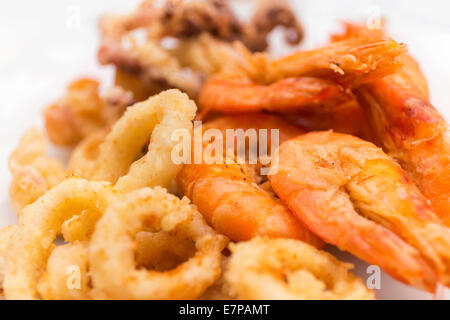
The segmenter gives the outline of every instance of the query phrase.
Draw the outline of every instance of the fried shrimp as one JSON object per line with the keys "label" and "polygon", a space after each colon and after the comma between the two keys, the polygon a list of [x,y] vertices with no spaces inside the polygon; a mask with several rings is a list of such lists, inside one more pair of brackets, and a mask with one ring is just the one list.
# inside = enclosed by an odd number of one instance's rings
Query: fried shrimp
{"label": "fried shrimp", "polygon": [[279,239],[255,238],[249,241],[230,245],[232,253],[224,278],[229,285],[231,293],[241,299],[298,299],[302,300],[311,299],[331,300],[342,299],[374,299],[374,294],[365,287],[364,283],[349,272],[353,265],[340,262],[331,255],[302,242],[290,239]]}
{"label": "fried shrimp", "polygon": [[370,128],[366,114],[353,94],[336,83],[325,79],[310,77],[287,78],[268,85],[256,84],[247,79],[235,80],[236,74],[227,79],[223,76],[211,77],[203,86],[199,100],[199,104],[202,108],[200,118],[205,118],[210,111],[214,111],[227,114],[236,114],[246,112],[253,112],[266,111],[283,116],[289,121],[300,125],[309,131],[332,129],[338,132],[353,134],[374,142],[376,139]]}
{"label": "fried shrimp", "polygon": [[384,147],[391,155],[397,159],[423,193],[430,201],[435,211],[446,225],[450,227],[450,128],[445,120],[430,103],[428,98],[424,98],[413,92],[413,85],[407,85],[408,81],[415,81],[407,77],[405,73],[397,73],[396,75],[382,79],[359,90],[359,95],[363,105],[369,109],[369,118]]}
{"label": "fried shrimp", "polygon": [[66,175],[66,171],[62,163],[55,158],[47,156],[48,144],[43,134],[39,130],[32,128],[27,131],[22,137],[18,145],[9,158],[9,168],[12,174],[12,179],[10,187],[10,196],[11,204],[16,213],[20,215],[22,208],[31,203],[41,196],[52,187],[64,179]]}
{"label": "fried shrimp", "polygon": [[[450,129],[448,124],[430,102],[428,92],[427,82],[416,61],[409,56],[405,56],[403,67],[395,73],[366,85],[356,91],[361,103],[368,111],[370,121],[385,150],[398,160],[422,192],[430,201],[436,213],[446,225],[450,227]],[[371,36],[375,33],[382,33],[382,31],[374,31],[355,25],[348,24],[346,33],[337,38],[349,38],[362,35]]]}
{"label": "fried shrimp", "polygon": [[[74,173],[86,178],[96,180],[104,180],[114,183],[117,190],[125,192],[147,186],[154,186],[158,185],[168,187],[171,181],[181,168],[181,164],[174,163],[171,159],[172,148],[178,143],[170,138],[175,130],[185,130],[190,134],[192,130],[192,121],[195,115],[196,107],[195,103],[188,99],[187,95],[177,90],[168,90],[128,108],[125,114],[115,124],[103,142],[99,144],[101,134],[86,142],[80,151],[76,153],[77,159],[71,162],[71,166]],[[148,145],[148,151],[139,159],[142,149]],[[88,157],[83,162],[83,156]]]}
{"label": "fried shrimp", "polygon": [[335,103],[342,101],[349,100],[349,96],[342,87],[331,81],[323,79],[310,77],[292,78],[287,78],[268,85],[255,84],[248,79],[236,80],[231,79],[229,80],[218,77],[213,77],[207,81],[202,90],[199,99],[199,103],[203,108],[203,113],[213,110],[224,113],[250,112],[267,111],[277,112],[300,111],[309,107]]}
{"label": "fried shrimp", "polygon": [[59,146],[73,146],[92,133],[110,127],[123,113],[126,107],[133,103],[133,97],[131,93],[118,87],[111,88],[104,97],[100,96],[99,91],[99,83],[95,80],[83,78],[75,81],[70,84],[64,97],[44,110],[45,125],[47,134],[51,142]]}
{"label": "fried shrimp", "polygon": [[[221,251],[228,245],[225,237],[216,233],[204,221],[200,213],[190,204],[187,198],[181,200],[159,187],[136,190],[128,194],[121,200],[110,206],[98,223],[90,243],[89,258],[93,285],[113,299],[193,299],[202,294],[220,275]],[[152,231],[165,231],[193,241],[196,249],[195,254],[186,261],[170,271],[144,270],[136,268],[135,255],[136,242],[134,238],[136,233],[146,229]]]}
{"label": "fried shrimp", "polygon": [[326,241],[352,253],[362,259],[379,266],[394,277],[404,282],[434,292],[437,280],[445,285],[449,285],[450,265],[450,232],[437,217],[424,197],[397,163],[372,144],[349,135],[327,132],[312,132],[283,143],[279,149],[279,165],[275,174],[269,176],[274,191],[300,220],[313,232]]}
{"label": "fried shrimp", "polygon": [[287,77],[310,76],[314,76],[332,79],[346,87],[356,87],[360,85],[390,74],[401,67],[402,63],[402,59],[406,50],[406,46],[391,39],[383,38],[369,38],[361,37],[352,39],[334,42],[325,47],[308,51],[299,51],[291,55],[270,61],[266,56],[260,56],[257,54],[249,57],[253,62],[255,68],[256,74],[252,75],[256,79],[261,79],[266,83],[271,83]]}
{"label": "fried shrimp", "polygon": [[401,59],[405,50],[403,45],[396,43],[392,40],[359,38],[332,43],[327,47],[309,51],[299,51],[289,56],[271,61],[265,54],[252,54],[241,46],[241,53],[247,58],[246,63],[242,63],[234,70],[229,69],[210,78],[205,84],[201,92],[199,99],[200,106],[207,111],[217,111],[225,113],[236,112],[260,111],[264,110],[273,112],[300,111],[307,107],[325,105],[338,105],[353,98],[347,87],[356,87],[393,72],[401,66]]}
{"label": "fried shrimp", "polygon": [[[209,164],[205,161],[198,164],[185,164],[177,177],[177,183],[183,194],[189,197],[206,219],[215,229],[236,241],[247,240],[258,235],[264,235],[272,237],[283,237],[299,239],[309,242],[315,245],[321,245],[320,241],[309,232],[302,224],[298,222],[284,205],[274,197],[267,180],[260,176],[254,165],[249,164],[227,163],[217,163]],[[279,138],[281,142],[303,133],[302,130],[281,120],[275,116],[260,114],[251,114],[234,117],[225,117],[206,123],[204,129],[221,130],[224,134],[227,129],[239,128],[245,130],[251,129],[279,129]],[[208,140],[203,145],[204,151],[208,146]],[[272,146],[269,140],[268,146]],[[256,123],[258,127],[254,128]]]}
{"label": "fried shrimp", "polygon": [[19,218],[18,228],[14,236],[14,240],[10,246],[7,258],[4,286],[5,294],[8,299],[38,299],[37,283],[45,268],[49,256],[54,246],[53,242],[60,231],[66,241],[86,240],[93,231],[96,222],[115,195],[112,185],[102,182],[90,182],[82,179],[68,178],[50,190],[36,201],[24,208]]}
{"label": "fried shrimp", "polygon": [[350,134],[371,142],[380,145],[377,137],[370,125],[367,114],[354,96],[349,100],[334,104],[324,104],[317,107],[309,108],[299,111],[278,113],[280,116],[287,121],[303,128],[308,131],[313,131],[332,130],[336,132]]}

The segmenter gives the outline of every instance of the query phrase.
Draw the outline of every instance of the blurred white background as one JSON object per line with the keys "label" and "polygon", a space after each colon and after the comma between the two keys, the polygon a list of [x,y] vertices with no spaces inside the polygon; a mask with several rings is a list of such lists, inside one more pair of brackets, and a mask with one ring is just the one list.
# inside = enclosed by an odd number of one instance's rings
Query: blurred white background
{"label": "blurred white background", "polygon": [[[42,127],[42,108],[63,94],[66,84],[78,76],[92,76],[102,80],[102,87],[107,88],[112,82],[112,69],[98,66],[96,57],[99,35],[97,28],[98,15],[105,12],[114,13],[127,12],[139,4],[140,0],[42,0],[36,1],[24,0],[0,1],[0,223],[0,227],[16,222],[16,218],[9,205],[8,189],[10,177],[7,167],[7,159],[22,133],[32,125]],[[362,22],[381,16],[386,18],[388,30],[395,39],[406,43],[412,53],[419,61],[429,81],[432,101],[446,118],[450,120],[450,20],[448,16],[450,9],[450,1],[435,0],[290,0],[305,28],[306,37],[300,48],[310,48],[326,43],[330,33],[340,30],[340,21],[348,20]],[[376,293],[378,298],[432,298],[432,296],[404,286],[382,274],[381,290]],[[251,0],[233,0],[241,17],[248,16]],[[275,47],[274,54],[284,53],[294,49],[284,47],[276,36],[276,32],[272,39]],[[357,273],[367,279],[366,264],[357,262]],[[440,298],[450,298],[449,291],[440,294]],[[341,258],[356,261],[347,255],[339,253]]]}

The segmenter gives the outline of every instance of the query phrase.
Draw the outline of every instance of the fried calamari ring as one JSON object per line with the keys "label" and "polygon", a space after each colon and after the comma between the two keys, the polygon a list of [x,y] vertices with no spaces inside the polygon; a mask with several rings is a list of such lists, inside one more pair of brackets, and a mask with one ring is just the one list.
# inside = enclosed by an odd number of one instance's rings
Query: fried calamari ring
{"label": "fried calamari ring", "polygon": [[110,184],[103,182],[90,182],[83,179],[68,178],[50,190],[38,200],[24,208],[20,217],[14,240],[9,249],[7,260],[4,285],[5,294],[8,299],[38,299],[36,285],[45,268],[47,260],[54,246],[53,242],[60,231],[63,235],[66,241],[86,240],[93,230],[98,219],[115,196],[115,192]]}
{"label": "fried calamari ring", "polygon": [[242,299],[319,299],[323,300],[332,299],[374,299],[373,293],[365,287],[362,281],[347,271],[352,268],[351,264],[340,262],[331,255],[300,241],[288,239],[255,238],[247,242],[243,242],[229,246],[232,252],[227,270],[224,276],[233,294]]}
{"label": "fried calamari ring", "polygon": [[[45,300],[77,300],[100,299],[110,299],[105,293],[92,286],[88,256],[89,245],[89,241],[75,241],[75,242],[56,247],[52,252],[48,260],[46,269],[39,281],[37,287],[41,298]],[[135,257],[137,266],[160,271],[165,271],[173,268],[180,264],[185,257],[189,258],[193,256],[196,250],[194,242],[179,235],[170,233],[165,231],[155,232],[139,232],[136,236],[137,245]]]}
{"label": "fried calamari ring", "polygon": [[9,167],[12,174],[12,179],[10,187],[10,196],[11,204],[16,213],[19,215],[23,207],[33,202],[52,187],[64,179],[66,173],[63,164],[58,160],[52,157],[46,156],[48,145],[42,132],[34,128],[30,128],[21,138],[18,145],[9,158]]}
{"label": "fried calamari ring", "polygon": [[47,263],[46,270],[39,281],[37,287],[41,298],[45,300],[83,300],[90,299],[90,293],[88,267],[88,241],[70,243],[57,247],[52,251]]}
{"label": "fried calamari ring", "polygon": [[[121,200],[110,206],[98,223],[90,242],[89,259],[93,286],[104,292],[113,299],[189,299],[196,298],[220,276],[221,252],[228,242],[225,237],[217,234],[206,224],[201,215],[189,202],[187,198],[180,200],[159,187],[151,189],[147,188],[134,191],[128,194]],[[137,245],[135,238],[136,233],[146,228],[155,231],[166,231],[190,240],[194,242],[197,250],[194,256],[174,269],[165,272],[137,269],[136,265],[135,252]]]}
{"label": "fried calamari ring", "polygon": [[[96,180],[105,180],[116,184],[116,189],[125,192],[147,186],[158,186],[169,187],[171,181],[181,168],[181,164],[174,163],[171,158],[172,149],[179,141],[173,141],[171,137],[174,130],[185,130],[190,134],[192,130],[192,121],[195,117],[196,109],[195,103],[189,99],[187,95],[177,90],[168,90],[128,108],[126,112],[114,126],[98,149],[98,155],[89,169],[89,160],[78,169],[74,167],[74,173],[78,174],[92,170],[89,175],[80,175],[86,178]],[[146,154],[136,161],[143,149],[148,143],[148,150]],[[90,149],[89,154],[95,152]]]}

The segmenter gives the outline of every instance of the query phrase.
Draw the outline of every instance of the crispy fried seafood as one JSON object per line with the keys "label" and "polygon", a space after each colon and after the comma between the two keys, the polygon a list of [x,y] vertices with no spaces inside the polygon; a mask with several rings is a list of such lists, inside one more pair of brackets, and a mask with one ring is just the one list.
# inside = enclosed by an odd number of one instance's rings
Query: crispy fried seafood
{"label": "crispy fried seafood", "polygon": [[[207,226],[200,214],[186,199],[180,200],[159,187],[152,189],[146,188],[124,195],[114,190],[112,186],[102,182],[89,182],[83,179],[69,178],[55,187],[34,203],[25,208],[20,218],[18,227],[13,226],[0,232],[2,246],[7,244],[10,251],[6,254],[1,250],[1,256],[6,255],[7,260],[4,286],[6,297],[10,299],[38,298],[53,299],[123,298],[130,299],[194,298],[204,292],[221,274],[220,262],[222,249],[226,246],[227,240]],[[192,243],[194,255],[178,266],[180,259],[169,265],[163,261],[164,271],[157,270],[157,259],[165,259],[168,252],[172,252],[174,239],[185,244],[184,249]],[[55,248],[53,241],[59,230],[68,244]],[[154,270],[135,269],[135,252],[140,253],[137,258],[138,266],[152,266]],[[134,238],[142,230],[153,234],[140,240]],[[75,268],[81,278],[70,278],[70,268]],[[120,271],[120,276],[110,277],[104,270]],[[118,246],[116,240],[118,236],[122,240]],[[127,282],[134,277],[140,281]],[[165,285],[172,283],[172,287],[168,290]],[[174,267],[171,272],[163,272]],[[120,264],[124,269],[117,269]],[[186,291],[186,284],[191,289]]]}
{"label": "crispy fried seafood", "polygon": [[[188,97],[177,90],[173,89],[161,93],[143,102],[138,103],[128,109],[121,119],[115,123],[109,134],[102,140],[102,133],[89,137],[87,141],[80,144],[74,154],[76,158],[71,161],[70,166],[74,173],[88,179],[109,181],[116,184],[116,189],[123,191],[129,191],[146,186],[159,186],[169,187],[171,181],[181,168],[181,164],[174,163],[171,159],[172,150],[178,141],[172,140],[172,135],[175,130],[185,130],[189,135],[192,130],[192,124],[196,111],[196,105]],[[148,145],[147,150],[145,154],[139,158],[143,149]]]}
{"label": "crispy fried seafood", "polygon": [[309,108],[305,110],[285,113],[278,113],[283,119],[301,127],[308,131],[313,131],[332,130],[336,132],[350,134],[379,145],[378,139],[371,127],[367,116],[364,110],[358,102],[355,96],[347,101],[332,105],[321,105],[317,108]]}
{"label": "crispy fried seafood", "polygon": [[281,145],[279,151],[279,164],[274,175],[268,175],[275,192],[301,221],[324,240],[352,253],[368,262],[376,264],[396,278],[404,282],[434,292],[437,280],[446,286],[450,282],[450,232],[437,217],[425,198],[397,163],[372,144],[352,136],[329,132],[312,132],[288,141]]}
{"label": "crispy fried seafood", "polygon": [[[88,256],[89,252],[89,241],[75,241],[75,242],[56,247],[52,252],[48,260],[46,269],[39,281],[37,287],[40,295],[43,299],[54,300],[76,300],[99,299],[111,299],[104,292],[92,286],[92,281]],[[165,232],[140,232],[136,234],[135,253],[136,263],[139,268],[160,271],[166,271],[174,268],[195,253],[195,247],[193,243],[190,239],[185,239],[180,235],[176,235]]]}
{"label": "crispy fried seafood", "polygon": [[70,178],[65,180],[53,188],[36,201],[23,209],[19,219],[18,227],[8,253],[5,274],[4,287],[6,298],[14,299],[38,298],[37,283],[45,268],[48,257],[54,247],[53,242],[60,231],[67,241],[86,240],[92,232],[98,219],[109,203],[114,195],[112,186],[103,182],[90,182],[82,179]]}
{"label": "crispy fried seafood", "polygon": [[[264,50],[267,46],[267,34],[280,24],[286,28],[286,40],[292,44],[297,44],[303,37],[302,28],[285,1],[262,1],[250,22],[246,24],[239,21],[234,15],[227,1],[223,0],[189,1],[174,1],[170,0],[159,6],[152,0],[144,2],[136,12],[122,16],[106,16],[101,20],[102,40],[98,55],[101,64],[113,64],[121,71],[136,75],[144,82],[149,84],[156,83],[164,86],[180,88],[192,97],[196,96],[206,76],[217,70],[224,63],[236,63],[236,52],[228,42],[240,40],[252,50]],[[166,48],[161,40],[168,37],[179,39],[178,47]],[[137,30],[146,32],[146,39],[140,43],[132,33]]]}
{"label": "crispy fried seafood", "polygon": [[370,129],[366,115],[353,94],[335,82],[325,79],[310,77],[286,78],[269,85],[255,84],[247,79],[237,80],[231,75],[228,80],[223,77],[212,78],[204,86],[198,102],[202,107],[201,117],[205,119],[210,111],[214,111],[227,114],[238,114],[238,113],[267,111],[283,116],[289,121],[301,125],[304,129],[313,130],[332,129],[339,132],[353,134],[372,141],[377,140]]}
{"label": "crispy fried seafood", "polygon": [[252,79],[266,83],[271,83],[289,77],[310,76],[321,77],[331,79],[346,87],[355,87],[390,74],[402,66],[402,58],[406,50],[406,46],[386,37],[360,37],[331,43],[325,47],[308,51],[300,51],[282,58],[271,60],[264,54],[247,55],[253,67],[248,70]]}
{"label": "crispy fried seafood", "polygon": [[374,299],[374,294],[366,288],[362,281],[352,275],[349,271],[353,265],[340,262],[331,255],[299,241],[288,239],[255,238],[249,241],[231,245],[232,254],[224,276],[229,285],[231,294],[237,296],[241,299],[299,299],[303,300],[310,299],[332,300],[341,299]]}
{"label": "crispy fried seafood", "polygon": [[206,82],[199,99],[201,106],[209,110],[225,112],[268,110],[269,111],[283,111],[302,108],[338,99],[337,101],[350,99],[343,87],[356,87],[362,84],[392,73],[400,67],[405,47],[390,39],[374,38],[365,38],[361,37],[332,43],[326,47],[309,51],[299,51],[289,56],[278,59],[271,60],[264,54],[252,54],[241,48],[247,61],[236,71],[227,71],[212,77]]}
{"label": "crispy fried seafood", "polygon": [[241,79],[224,79],[224,76],[218,76],[208,81],[203,88],[199,101],[205,110],[212,110],[227,113],[267,111],[280,112],[298,111],[313,106],[318,106],[321,104],[337,104],[341,101],[349,100],[350,97],[341,86],[332,81],[324,79],[310,77],[292,78],[283,79],[268,85],[256,84],[245,78]]}
{"label": "crispy fried seafood", "polygon": [[[54,248],[48,260],[46,269],[37,286],[40,296],[45,299],[167,299],[194,298],[203,293],[221,274],[221,251],[227,244],[226,238],[217,234],[206,224],[201,216],[187,199],[181,200],[158,187],[154,189],[145,188],[135,191],[124,196],[118,201],[110,205],[98,224],[95,233],[89,241],[78,241]],[[75,267],[81,278],[68,277],[67,271]],[[113,277],[105,270],[115,270]],[[116,242],[117,237],[122,239],[121,243]]]}
{"label": "crispy fried seafood", "polygon": [[91,298],[91,294],[88,258],[88,241],[76,241],[76,242],[65,244],[54,248],[48,259],[46,268],[37,285],[37,289],[42,299],[49,300],[85,300]]}
{"label": "crispy fried seafood", "polygon": [[98,56],[100,63],[115,65],[114,87],[102,94],[98,81],[82,78],[69,84],[65,96],[44,110],[46,133],[51,143],[71,149],[67,166],[49,155],[45,136],[35,128],[26,132],[9,158],[11,203],[18,216],[18,224],[0,230],[0,298],[23,299],[374,299],[374,293],[350,273],[351,266],[320,250],[327,242],[381,268],[395,278],[407,284],[432,292],[441,284],[450,287],[450,131],[448,125],[430,103],[427,82],[416,62],[406,52],[406,46],[387,37],[383,30],[373,30],[350,24],[325,47],[297,52],[281,58],[270,58],[267,50],[269,33],[277,26],[283,26],[287,43],[296,45],[303,38],[303,30],[285,1],[260,0],[248,22],[239,21],[227,0],[147,0],[134,12],[120,16],[105,16],[100,23],[102,36]]}
{"label": "crispy fried seafood", "polygon": [[[183,194],[190,198],[207,220],[215,229],[236,241],[247,240],[258,235],[263,235],[273,237],[284,237],[304,240],[320,247],[321,242],[308,231],[302,224],[295,220],[291,213],[279,200],[274,197],[267,180],[259,174],[259,165],[241,164],[234,160],[228,163],[223,157],[221,163],[208,163],[206,159],[197,164],[185,164],[177,177],[178,184]],[[256,122],[260,130],[280,129],[280,140],[284,141],[303,133],[301,129],[285,122],[275,116],[260,114],[220,118],[205,124],[204,130],[212,129],[224,133],[228,129],[254,130]],[[205,152],[210,146],[207,139],[202,147]],[[268,146],[273,145],[268,140]],[[268,150],[268,155],[272,151]]]}
{"label": "crispy fried seafood", "polygon": [[404,46],[389,39],[362,37],[333,43],[326,47],[309,51],[300,51],[283,58],[271,60],[264,54],[252,54],[240,48],[247,60],[234,69],[229,68],[225,71],[210,77],[203,87],[198,100],[204,117],[210,111],[228,113],[266,111],[280,113],[291,113],[290,118],[296,118],[310,129],[332,129],[342,132],[357,135],[372,141],[377,141],[369,128],[366,116],[350,89],[396,71],[401,65],[401,61],[405,50]]}
{"label": "crispy fried seafood", "polygon": [[12,174],[12,179],[10,187],[10,196],[11,204],[16,213],[20,215],[22,208],[33,202],[41,196],[47,191],[65,178],[66,172],[62,163],[57,159],[52,157],[46,156],[48,145],[43,133],[34,128],[28,130],[22,137],[9,159],[9,168]]}
{"label": "crispy fried seafood", "polygon": [[228,41],[240,40],[253,51],[262,51],[267,49],[267,35],[277,26],[282,26],[286,28],[286,41],[292,44],[298,44],[303,37],[303,30],[289,6],[284,0],[279,1],[259,0],[255,13],[248,23],[244,23],[236,18],[227,0],[211,0],[201,1],[197,0],[179,1],[167,0],[162,5],[153,0],[147,0],[133,13],[121,16],[105,16],[101,25],[108,29],[106,35],[117,34],[123,34],[139,28],[144,28],[149,32],[149,36],[153,38],[161,38],[167,36],[178,38],[192,37],[206,32],[221,40]]}
{"label": "crispy fried seafood", "polygon": [[71,83],[68,87],[66,95],[56,103],[49,106],[44,110],[45,125],[47,134],[51,142],[59,146],[73,146],[83,139],[96,131],[109,128],[122,114],[127,106],[133,103],[133,97],[131,93],[126,91],[119,87],[115,87],[108,91],[105,97],[101,97],[99,93],[99,83],[93,79],[82,78]]}
{"label": "crispy fried seafood", "polygon": [[17,226],[13,225],[4,228],[0,230],[0,300],[4,297],[3,290],[4,272],[5,274],[6,261],[8,253],[8,251],[13,241],[13,236],[17,229]]}
{"label": "crispy fried seafood", "polygon": [[[427,82],[416,61],[408,55],[404,61],[403,67],[395,73],[361,87],[357,92],[361,102],[368,110],[371,122],[385,149],[398,160],[422,192],[430,201],[435,211],[446,225],[450,227],[450,129],[447,123],[430,102],[428,91]],[[381,31],[372,31],[360,26],[348,24],[344,35],[334,37],[335,39],[356,37],[363,35],[370,37]]]}
{"label": "crispy fried seafood", "polygon": [[[164,189],[157,187],[153,189],[142,189],[131,193],[122,200],[109,208],[99,222],[91,240],[89,258],[93,285],[114,299],[191,299],[197,297],[219,277],[221,272],[220,268],[221,252],[227,244],[226,237],[217,234],[209,227],[205,223],[199,212],[189,203],[188,199],[180,200],[174,196],[167,193]],[[191,240],[195,245],[196,250],[195,254],[170,272],[161,272],[136,269],[134,251],[136,244],[134,236],[138,231],[146,229],[152,231],[165,231],[176,236],[180,236]]]}

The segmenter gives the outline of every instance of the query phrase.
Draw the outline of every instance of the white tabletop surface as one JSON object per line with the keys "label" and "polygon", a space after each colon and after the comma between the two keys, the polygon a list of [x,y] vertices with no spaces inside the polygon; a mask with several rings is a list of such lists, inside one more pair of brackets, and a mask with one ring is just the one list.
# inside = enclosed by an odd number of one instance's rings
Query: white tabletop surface
{"label": "white tabletop surface", "polygon": [[[80,76],[92,76],[101,80],[103,89],[112,84],[112,69],[98,66],[96,59],[96,52],[99,36],[97,28],[98,15],[107,12],[127,12],[140,2],[136,0],[36,0],[0,1],[0,227],[15,223],[17,219],[10,206],[8,192],[10,177],[7,166],[7,159],[22,133],[31,126],[42,127],[42,108],[63,94],[65,86],[73,79]],[[429,81],[432,101],[438,110],[449,120],[450,116],[450,22],[447,15],[450,11],[450,1],[428,0],[290,0],[306,29],[306,38],[300,47],[309,49],[327,42],[330,33],[340,29],[339,22],[347,20],[362,22],[380,15],[386,18],[388,29],[395,39],[406,43],[412,53],[419,61]],[[381,287],[376,293],[379,299],[428,299],[434,296],[400,284],[382,272]],[[337,253],[339,258],[356,263],[356,274],[367,280],[367,265],[347,254]],[[234,1],[241,16],[247,16],[249,7],[248,0]],[[275,47],[274,54],[282,54],[288,51],[274,34],[272,38]],[[450,290],[444,288],[437,297],[450,299]]]}

